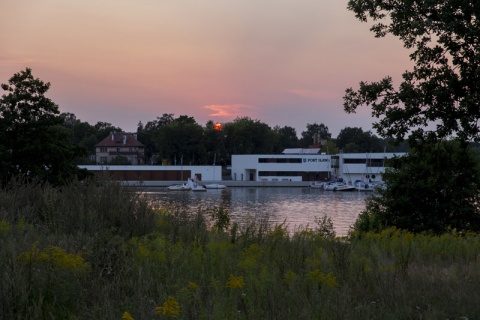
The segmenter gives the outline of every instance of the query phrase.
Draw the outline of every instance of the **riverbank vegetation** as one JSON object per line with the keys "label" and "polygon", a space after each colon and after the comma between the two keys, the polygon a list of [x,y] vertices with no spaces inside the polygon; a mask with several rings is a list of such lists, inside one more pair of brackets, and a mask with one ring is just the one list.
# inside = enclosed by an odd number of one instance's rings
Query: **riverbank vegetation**
{"label": "riverbank vegetation", "polygon": [[[472,142],[479,143],[479,44],[478,2],[430,1],[434,5],[394,6],[389,1],[349,0],[348,7],[361,22],[370,18],[378,23],[371,28],[378,38],[390,34],[399,37],[412,52],[413,71],[406,71],[397,91],[391,77],[372,83],[361,82],[358,90],[346,89],[344,109],[351,113],[364,104],[372,107],[372,116],[380,120],[373,125],[385,142],[394,140],[401,145],[407,139],[411,149],[407,157],[394,160],[391,170],[384,176],[388,188],[370,201],[348,237],[337,238],[328,217],[318,217],[316,225],[292,231],[285,225],[269,225],[268,219],[231,221],[227,208],[205,208],[192,215],[170,208],[157,208],[142,194],[109,181],[93,179],[73,165],[103,133],[117,130],[108,123],[98,123],[93,129],[70,114],[60,115],[57,106],[44,95],[50,86],[33,77],[28,67],[0,86],[7,92],[0,101],[0,318],[9,319],[327,319],[480,319],[480,300],[476,292],[480,284],[480,236],[470,231],[480,231],[478,188],[480,184],[478,158],[470,149]],[[247,117],[239,118],[217,131],[213,122],[208,122],[205,133],[192,117],[166,114],[137,128],[138,137],[147,147],[149,160],[173,163],[183,153],[182,162],[228,164],[230,154],[279,152],[286,147],[298,147],[295,129],[288,127],[271,129],[265,124]],[[336,140],[346,145],[328,145],[358,152],[373,151],[379,146],[377,138],[354,127]],[[308,125],[301,145],[309,145],[314,134],[325,141],[331,138],[326,125]]]}
{"label": "riverbank vegetation", "polygon": [[329,218],[319,217],[316,225],[290,232],[286,225],[269,225],[267,220],[229,221],[228,208],[206,208],[191,216],[174,209],[153,207],[143,195],[108,181],[92,180],[70,183],[60,189],[16,179],[0,191],[0,313],[7,319],[332,319],[445,319],[478,317],[478,297],[473,293],[480,285],[480,240],[478,235],[453,232],[439,236],[425,233],[415,234],[390,228],[378,233],[353,233],[347,238],[336,238]]}
{"label": "riverbank vegetation", "polygon": [[480,163],[478,149],[463,148],[458,140],[450,140],[413,148],[406,156],[389,159],[389,167],[383,175],[383,179],[387,182],[388,188],[381,190],[367,200],[366,210],[360,214],[355,227],[357,231],[373,231],[378,232],[392,226],[415,233],[426,232],[432,232],[437,234],[448,233],[453,229],[480,232],[480,226],[480,195],[478,191],[480,184]]}

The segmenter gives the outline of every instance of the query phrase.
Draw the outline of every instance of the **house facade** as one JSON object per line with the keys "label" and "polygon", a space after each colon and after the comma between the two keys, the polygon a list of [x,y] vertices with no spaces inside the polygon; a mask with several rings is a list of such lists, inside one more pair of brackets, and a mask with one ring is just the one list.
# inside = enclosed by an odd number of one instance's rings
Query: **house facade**
{"label": "house facade", "polygon": [[95,145],[96,157],[96,163],[100,165],[105,165],[111,163],[116,158],[120,156],[125,157],[133,165],[143,165],[145,161],[145,146],[140,142],[136,138],[133,134],[122,132],[111,132],[109,136],[97,144]]}
{"label": "house facade", "polygon": [[397,156],[402,156],[406,153],[360,153],[328,155],[317,153],[318,149],[311,149],[311,153],[309,149],[291,149],[281,155],[232,155],[232,180],[237,181],[319,181],[338,179],[342,179],[347,182],[364,181],[382,181],[382,176],[385,171],[385,160]]}

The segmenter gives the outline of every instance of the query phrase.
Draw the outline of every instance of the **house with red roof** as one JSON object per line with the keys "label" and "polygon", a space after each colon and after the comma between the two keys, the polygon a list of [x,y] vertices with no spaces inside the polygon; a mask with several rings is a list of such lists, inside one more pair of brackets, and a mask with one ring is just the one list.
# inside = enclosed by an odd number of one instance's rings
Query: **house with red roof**
{"label": "house with red roof", "polygon": [[130,133],[120,132],[111,132],[110,135],[95,145],[96,155],[96,164],[108,164],[117,157],[121,156],[126,158],[133,165],[140,165],[144,164],[145,158],[145,146],[135,138],[137,136]]}

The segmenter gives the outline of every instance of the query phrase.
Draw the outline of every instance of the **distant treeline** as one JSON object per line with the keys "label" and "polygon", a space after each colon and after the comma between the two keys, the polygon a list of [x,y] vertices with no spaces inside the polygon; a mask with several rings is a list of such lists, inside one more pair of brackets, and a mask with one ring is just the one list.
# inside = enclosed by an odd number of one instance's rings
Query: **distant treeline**
{"label": "distant treeline", "polygon": [[[335,139],[325,124],[312,123],[306,125],[306,130],[302,132],[299,139],[295,128],[288,126],[281,127],[277,126],[271,127],[263,122],[246,117],[240,117],[230,122],[224,123],[220,126],[210,120],[203,126],[197,123],[194,118],[184,115],[175,118],[173,114],[165,114],[145,124],[139,123],[137,129],[137,139],[146,146],[146,163],[151,164],[169,163],[200,165],[209,164],[228,165],[232,154],[280,154],[285,148],[307,148],[311,146],[321,147],[321,152],[332,154],[340,152],[404,152],[409,147],[406,143],[395,145],[389,140],[379,138],[370,131],[365,131],[357,127],[344,127]],[[124,130],[106,122],[97,122],[94,126],[82,121],[71,113],[62,113],[65,127],[70,130],[72,143],[84,147],[89,155],[95,155],[95,145],[106,137],[111,132]],[[88,157],[77,160],[79,164],[92,164]]]}

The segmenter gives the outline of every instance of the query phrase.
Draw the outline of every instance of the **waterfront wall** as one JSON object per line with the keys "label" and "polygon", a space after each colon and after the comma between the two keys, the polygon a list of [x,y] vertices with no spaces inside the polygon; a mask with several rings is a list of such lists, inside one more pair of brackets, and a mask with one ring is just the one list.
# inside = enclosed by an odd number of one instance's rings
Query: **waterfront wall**
{"label": "waterfront wall", "polygon": [[[224,181],[201,181],[200,184],[219,183],[224,185],[228,187],[308,187],[311,182],[305,181],[235,181],[228,180]],[[127,186],[150,187],[166,187],[175,184],[180,184],[186,181],[122,181],[123,184]]]}
{"label": "waterfront wall", "polygon": [[135,183],[142,181],[146,183],[160,181],[164,181],[170,185],[175,181],[180,180],[186,181],[189,178],[194,179],[196,176],[199,180],[218,181],[222,180],[222,166],[191,166],[187,165],[167,166],[159,165],[155,166],[149,165],[80,165],[79,168],[86,169],[96,174],[108,174],[112,179],[120,181],[129,181]]}

